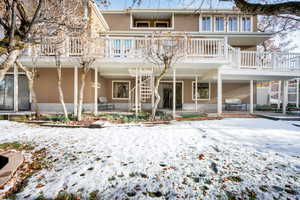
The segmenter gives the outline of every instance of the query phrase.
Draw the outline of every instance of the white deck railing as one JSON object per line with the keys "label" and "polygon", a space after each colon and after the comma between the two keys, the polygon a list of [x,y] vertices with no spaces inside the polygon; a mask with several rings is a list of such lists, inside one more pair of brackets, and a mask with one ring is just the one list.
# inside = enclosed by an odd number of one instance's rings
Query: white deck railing
{"label": "white deck railing", "polygon": [[288,72],[291,71],[300,71],[300,54],[296,53],[291,53],[271,52],[267,52],[247,51],[240,51],[240,63],[239,68],[242,69],[248,69],[268,71]]}
{"label": "white deck railing", "polygon": [[[179,41],[183,52],[187,58],[192,58],[199,59],[199,62],[204,59],[216,60],[216,62],[221,61],[228,61],[229,65],[234,69],[239,70],[269,71],[280,72],[287,72],[300,71],[300,53],[290,53],[247,51],[240,51],[240,49],[229,46],[226,39],[220,38],[199,38],[195,39],[183,39]],[[82,56],[87,49],[96,57],[101,58],[112,58],[110,59],[124,58],[129,59],[142,58],[146,47],[159,41],[168,41],[163,39],[143,38],[94,38],[90,44],[90,47],[86,48],[81,38],[75,37],[67,37],[59,43],[59,48],[62,49],[62,56],[69,57]],[[55,56],[58,47],[56,38],[46,38],[42,40],[41,44],[36,46],[35,54],[30,48],[23,54],[28,56],[36,54],[39,56]]]}
{"label": "white deck railing", "polygon": [[[159,40],[162,41],[163,39],[139,38],[108,38],[106,44],[107,44],[106,51],[106,58],[139,58],[143,57],[143,52],[145,47],[149,46]],[[178,41],[182,47],[182,49],[187,57],[204,57],[209,58],[224,57],[226,54],[226,48],[225,39],[186,39],[178,40]],[[168,40],[163,40],[166,41]]]}

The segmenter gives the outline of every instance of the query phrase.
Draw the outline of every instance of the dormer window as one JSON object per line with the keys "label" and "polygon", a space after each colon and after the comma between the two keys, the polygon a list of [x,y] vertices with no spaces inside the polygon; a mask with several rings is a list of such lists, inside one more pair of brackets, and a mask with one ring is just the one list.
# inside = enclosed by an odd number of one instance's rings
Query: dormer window
{"label": "dormer window", "polygon": [[202,19],[202,31],[212,31],[211,28],[211,17],[209,16],[203,16]]}
{"label": "dormer window", "polygon": [[154,26],[158,28],[165,28],[169,27],[169,23],[166,21],[156,21],[155,23],[154,21]]}
{"label": "dormer window", "polygon": [[251,32],[251,17],[249,16],[244,16],[243,18],[242,16],[241,23],[241,28],[242,32]]}
{"label": "dormer window", "polygon": [[146,28],[150,27],[150,22],[146,21],[136,21],[136,22],[135,26],[141,28],[145,27]]}
{"label": "dormer window", "polygon": [[237,16],[229,16],[228,19],[228,32],[237,32],[238,30],[238,21]]}
{"label": "dormer window", "polygon": [[174,27],[174,14],[171,12],[159,12],[155,13],[151,12],[135,12],[131,13],[131,20],[130,25],[131,29],[173,29]]}
{"label": "dormer window", "polygon": [[215,31],[219,32],[223,32],[225,31],[225,27],[224,24],[225,26],[225,21],[224,17],[218,16],[216,17],[215,18]]}

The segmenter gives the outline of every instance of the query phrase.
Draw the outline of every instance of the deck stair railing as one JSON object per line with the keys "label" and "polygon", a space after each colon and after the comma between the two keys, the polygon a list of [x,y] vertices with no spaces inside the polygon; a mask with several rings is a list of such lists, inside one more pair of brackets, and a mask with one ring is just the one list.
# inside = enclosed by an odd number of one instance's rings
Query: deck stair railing
{"label": "deck stair railing", "polygon": [[137,85],[135,85],[135,87],[131,89],[130,93],[129,106],[129,110],[132,111],[141,112],[142,108],[142,104],[147,103],[153,98],[153,91],[154,79],[153,72],[149,70],[144,70],[140,68],[136,70],[131,70],[131,74],[135,74],[135,77]]}

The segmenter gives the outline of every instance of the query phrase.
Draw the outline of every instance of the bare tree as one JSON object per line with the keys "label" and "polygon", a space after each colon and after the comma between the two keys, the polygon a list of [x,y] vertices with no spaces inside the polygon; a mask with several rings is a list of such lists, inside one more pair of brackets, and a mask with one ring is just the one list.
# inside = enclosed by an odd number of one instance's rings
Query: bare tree
{"label": "bare tree", "polygon": [[176,63],[186,55],[186,45],[188,41],[182,36],[164,36],[160,34],[154,34],[151,41],[145,45],[144,52],[145,59],[155,65],[155,69],[158,73],[158,76],[156,78],[153,90],[155,95],[155,100],[154,104],[152,108],[152,114],[151,119],[154,121],[160,99],[161,99],[158,91],[160,83],[163,78]]}
{"label": "bare tree", "polygon": [[38,57],[32,57],[32,65],[30,68],[25,66],[18,60],[16,60],[16,65],[23,70],[26,74],[28,81],[28,87],[30,91],[32,101],[36,117],[39,118],[40,116],[39,106],[38,105],[36,93],[34,87],[35,80],[37,73],[37,63]]}
{"label": "bare tree", "polygon": [[271,16],[263,15],[265,16],[260,16],[258,17],[259,21],[258,22],[258,31],[268,33],[272,33],[274,37],[268,40],[263,42],[261,46],[262,46],[264,51],[281,51],[290,50],[296,47],[292,45],[293,41],[292,40],[289,36],[289,34],[299,30],[300,26],[300,22],[297,21],[290,18],[287,18],[279,16]]}
{"label": "bare tree", "polygon": [[245,0],[234,0],[234,1],[236,5],[242,12],[254,14],[263,15],[279,15],[277,14],[293,15],[300,16],[300,2],[298,1],[287,1],[283,2],[271,1],[267,1],[270,3],[250,3]]}
{"label": "bare tree", "polygon": [[84,35],[82,37],[82,52],[81,56],[77,58],[78,60],[79,66],[81,70],[80,78],[81,86],[80,84],[79,95],[79,99],[77,113],[77,120],[80,121],[82,120],[83,102],[84,98],[84,94],[86,83],[86,78],[92,67],[92,66],[96,60],[96,57],[94,56],[95,48],[94,48],[97,42],[96,39],[87,37],[88,36]]}
{"label": "bare tree", "polygon": [[79,11],[83,6],[83,0],[62,1],[54,0],[2,0],[0,3],[0,26],[3,31],[4,36],[0,41],[0,55],[7,54],[4,61],[0,64],[0,81],[2,81],[5,75],[15,62],[23,49],[38,43],[42,35],[55,35],[57,30],[64,28],[73,28],[83,24],[82,16],[80,16]]}
{"label": "bare tree", "polygon": [[82,119],[83,103],[85,87],[86,83],[86,77],[87,75],[90,71],[91,67],[95,60],[95,58],[92,58],[82,57],[80,62],[81,70],[81,77],[80,75],[81,84],[79,92],[79,102],[78,107],[77,120],[79,121],[83,120]]}
{"label": "bare tree", "polygon": [[58,50],[57,51],[55,57],[57,72],[57,83],[59,95],[59,100],[62,106],[65,119],[66,120],[68,121],[69,120],[68,113],[65,103],[64,99],[64,95],[62,87],[62,70],[61,57],[62,53]]}

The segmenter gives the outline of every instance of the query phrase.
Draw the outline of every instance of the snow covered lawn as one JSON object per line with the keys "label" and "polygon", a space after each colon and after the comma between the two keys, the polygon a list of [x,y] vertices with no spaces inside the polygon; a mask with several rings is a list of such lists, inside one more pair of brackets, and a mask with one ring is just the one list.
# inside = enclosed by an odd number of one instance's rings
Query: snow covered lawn
{"label": "snow covered lawn", "polygon": [[24,190],[17,195],[17,199],[34,199],[41,195],[54,198],[61,191],[81,195],[83,199],[87,199],[91,193],[97,193],[101,199],[200,199],[245,199],[295,199],[300,198],[300,128],[292,125],[293,122],[274,121],[263,119],[223,119],[225,120],[190,122],[179,122],[169,125],[150,127],[113,127],[101,129],[68,129],[36,127],[18,123],[4,121],[0,121],[0,143],[16,141],[27,143],[36,143],[37,149],[45,147],[48,151],[47,158],[51,165],[49,169],[44,169],[32,176]]}

